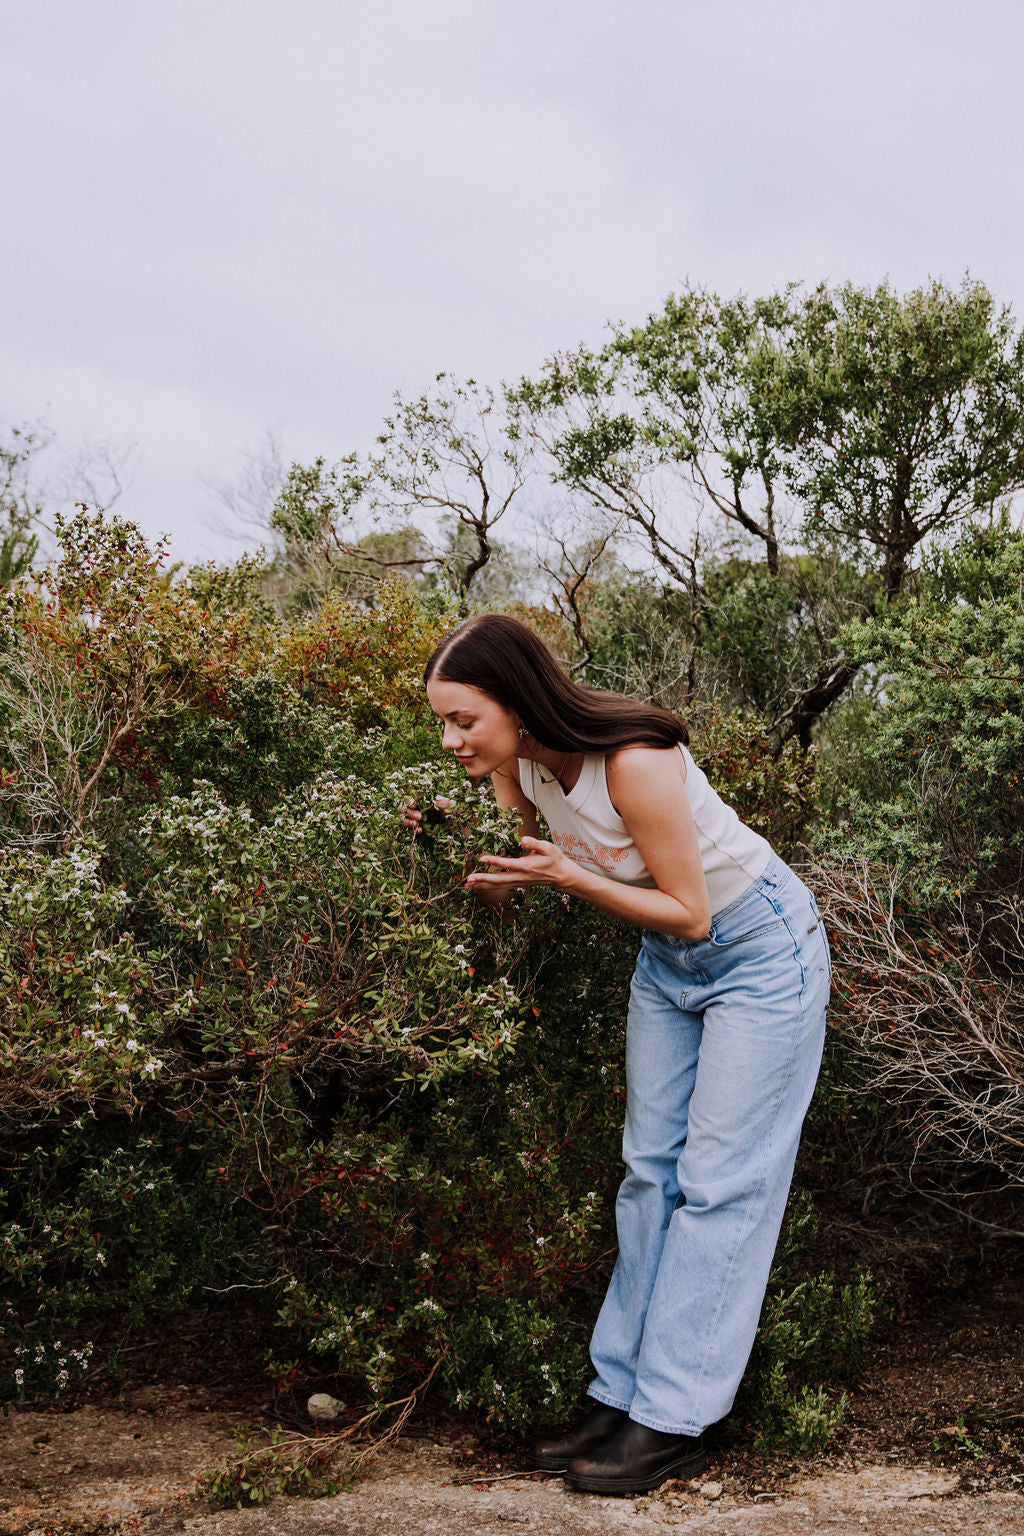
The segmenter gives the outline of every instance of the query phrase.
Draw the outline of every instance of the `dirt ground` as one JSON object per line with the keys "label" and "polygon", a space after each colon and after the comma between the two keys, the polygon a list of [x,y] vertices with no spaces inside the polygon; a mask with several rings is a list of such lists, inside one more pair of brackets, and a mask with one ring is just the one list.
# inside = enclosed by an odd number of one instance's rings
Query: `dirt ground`
{"label": "dirt ground", "polygon": [[[221,1372],[202,1368],[201,1334],[174,1341],[175,1374],[166,1350],[136,1364],[112,1387],[83,1393],[69,1411],[21,1409],[0,1420],[0,1536],[47,1536],[51,1533],[218,1536],[300,1536],[324,1530],[338,1536],[465,1536],[514,1528],[563,1536],[621,1531],[715,1533],[754,1529],[762,1536],[877,1532],[884,1536],[1020,1536],[1024,1529],[1024,1301],[1017,1286],[1008,1286],[975,1303],[956,1301],[934,1311],[892,1323],[850,1400],[844,1431],[829,1455],[795,1458],[758,1456],[742,1427],[728,1426],[711,1437],[711,1465],[695,1482],[665,1487],[648,1498],[605,1499],[571,1492],[558,1477],[529,1474],[521,1450],[477,1440],[460,1420],[410,1422],[406,1436],[372,1460],[350,1490],[321,1499],[275,1497],[257,1508],[216,1510],[192,1496],[197,1476],[234,1450],[233,1429],[240,1422],[279,1419],[310,1431],[300,1400],[267,1402],[268,1382],[255,1367],[244,1382],[229,1348]],[[327,1386],[303,1381],[303,1392]]]}
{"label": "dirt ground", "polygon": [[848,1459],[845,1467],[820,1467],[803,1477],[783,1470],[759,1493],[714,1465],[701,1480],[662,1489],[650,1498],[606,1499],[574,1494],[559,1479],[479,1465],[458,1445],[411,1437],[400,1440],[374,1462],[352,1490],[319,1500],[276,1497],[260,1508],[216,1511],[189,1498],[197,1473],[231,1449],[231,1420],[183,1400],[167,1407],[85,1408],[66,1415],[15,1413],[0,1426],[0,1530],[7,1536],[47,1536],[51,1533],[136,1533],[140,1536],[300,1536],[324,1530],[344,1536],[463,1536],[513,1527],[560,1536],[627,1530],[640,1536],[667,1530],[707,1533],[755,1529],[764,1536],[818,1532],[862,1536],[865,1530],[899,1536],[964,1533],[1016,1536],[1024,1529],[1024,1493],[1006,1490],[975,1491],[957,1468]]}

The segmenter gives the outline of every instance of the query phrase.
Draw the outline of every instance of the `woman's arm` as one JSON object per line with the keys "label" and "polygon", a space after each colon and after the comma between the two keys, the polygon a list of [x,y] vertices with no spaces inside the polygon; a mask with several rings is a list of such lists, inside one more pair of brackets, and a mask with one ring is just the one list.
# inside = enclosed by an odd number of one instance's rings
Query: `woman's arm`
{"label": "woman's arm", "polygon": [[656,890],[627,886],[570,860],[552,844],[528,835],[522,840],[529,856],[515,860],[483,857],[489,872],[470,875],[468,888],[497,895],[519,886],[550,884],[617,918],[694,942],[707,934],[711,915],[697,837],[685,791],[684,760],[679,751],[640,747],[623,749],[607,756],[608,793],[657,885]]}

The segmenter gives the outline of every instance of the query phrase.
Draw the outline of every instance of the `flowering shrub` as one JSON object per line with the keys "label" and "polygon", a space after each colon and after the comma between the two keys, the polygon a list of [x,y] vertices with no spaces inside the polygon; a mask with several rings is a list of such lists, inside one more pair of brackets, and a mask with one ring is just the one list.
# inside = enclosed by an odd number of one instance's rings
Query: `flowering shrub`
{"label": "flowering shrub", "polygon": [[454,625],[459,615],[441,594],[430,605],[417,602],[410,588],[400,577],[388,576],[380,584],[372,609],[355,605],[337,593],[329,593],[314,613],[283,628],[276,650],[275,671],[308,700],[331,703],[357,726],[380,724],[387,712],[420,718],[428,711],[421,684],[425,663],[446,630]]}
{"label": "flowering shrub", "polygon": [[[317,610],[277,621],[260,594],[258,568],[170,579],[131,527],[82,515],[64,530],[64,562],[13,591],[0,660],[0,980],[7,1002],[0,1026],[0,1270],[8,1299],[0,1314],[5,1395],[54,1395],[86,1361],[88,1323],[108,1312],[129,1328],[156,1311],[247,1288],[377,1407],[430,1381],[442,1400],[516,1431],[572,1413],[586,1378],[586,1339],[610,1270],[623,1103],[622,1032],[636,932],[552,891],[536,890],[504,920],[466,894],[463,879],[481,852],[504,851],[513,833],[510,817],[448,761],[424,718],[419,673],[450,615],[440,598],[416,603],[401,584],[383,583],[377,606],[356,608],[329,596]],[[401,802],[439,797],[451,802],[415,840],[401,827]],[[787,758],[761,801],[801,808],[804,780]],[[717,766],[753,785],[760,757],[743,767],[737,734],[719,733]]]}

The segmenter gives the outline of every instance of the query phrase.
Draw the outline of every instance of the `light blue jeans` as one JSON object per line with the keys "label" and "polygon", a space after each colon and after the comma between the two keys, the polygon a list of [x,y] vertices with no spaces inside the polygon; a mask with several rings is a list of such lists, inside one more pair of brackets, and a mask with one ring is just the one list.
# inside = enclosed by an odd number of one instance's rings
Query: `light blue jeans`
{"label": "light blue jeans", "polygon": [[626,1172],[616,1204],[619,1254],[590,1345],[596,1376],[589,1395],[660,1431],[696,1435],[729,1412],[751,1350],[789,1190],[803,1120],[811,1098],[821,1058],[831,970],[823,924],[809,889],[775,856],[762,878],[732,904],[714,915],[708,937],[694,943],[646,931],[631,988],[627,1035],[627,1104],[623,1149]]}

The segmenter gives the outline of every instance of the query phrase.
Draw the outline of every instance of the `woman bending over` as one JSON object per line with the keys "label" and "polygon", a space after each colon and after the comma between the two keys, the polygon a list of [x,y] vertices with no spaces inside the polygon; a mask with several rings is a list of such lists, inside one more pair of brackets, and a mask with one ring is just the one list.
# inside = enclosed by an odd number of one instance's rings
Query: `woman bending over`
{"label": "woman bending over", "polygon": [[[668,711],[574,684],[528,627],[505,615],[487,614],[467,620],[442,642],[426,667],[427,698],[444,725],[443,742],[475,781],[490,776],[498,802],[519,812],[523,857],[484,856],[466,886],[491,905],[500,905],[516,889],[548,884],[644,931],[627,1007],[624,1178],[615,1204],[619,1254],[591,1341],[593,1407],[572,1429],[535,1447],[537,1467],[564,1471],[576,1489],[606,1493],[646,1492],[670,1477],[692,1477],[706,1465],[701,1432],[729,1412],[752,1346],[790,1184],[801,1128],[819,1068],[830,979],[827,941],[813,897],[797,876],[718,796],[688,752],[686,726]],[[421,813],[410,806],[405,824],[418,829]],[[539,837],[542,815],[550,838]]]}

